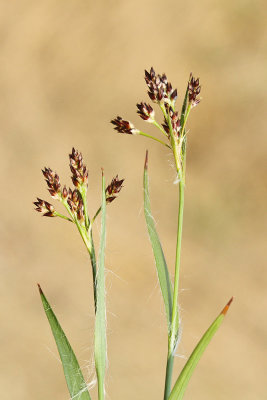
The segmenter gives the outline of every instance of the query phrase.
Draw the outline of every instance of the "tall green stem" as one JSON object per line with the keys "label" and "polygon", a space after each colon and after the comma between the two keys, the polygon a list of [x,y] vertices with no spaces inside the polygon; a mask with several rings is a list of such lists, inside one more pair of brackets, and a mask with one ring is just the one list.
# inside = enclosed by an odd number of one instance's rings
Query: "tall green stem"
{"label": "tall green stem", "polygon": [[177,239],[176,250],[175,273],[174,283],[173,302],[173,310],[172,317],[171,334],[170,341],[171,345],[171,349],[174,353],[175,350],[177,339],[179,328],[179,315],[178,296],[179,286],[180,266],[181,252],[182,230],[183,222],[184,200],[184,184],[182,180],[179,183],[179,201],[178,222],[178,226]]}
{"label": "tall green stem", "polygon": [[164,400],[168,400],[169,394],[170,396],[171,388],[172,375],[174,358],[173,354],[168,354],[166,368],[165,383],[164,396]]}
{"label": "tall green stem", "polygon": [[178,222],[177,239],[176,250],[175,273],[174,284],[173,301],[172,316],[172,320],[168,343],[168,356],[167,361],[165,383],[164,400],[167,400],[171,391],[171,383],[173,366],[174,356],[178,338],[179,330],[179,310],[178,301],[179,283],[180,267],[181,249],[182,231],[183,221],[184,199],[184,184],[183,180],[180,180],[179,185],[179,199]]}
{"label": "tall green stem", "polygon": [[[86,228],[87,227],[81,226],[81,225],[78,220],[72,212],[67,202],[68,201],[63,201],[63,203],[66,209],[71,217],[71,221],[73,221],[76,225],[84,243],[89,254],[91,262],[93,279],[94,296],[94,300],[95,312],[96,312],[96,280],[96,260],[94,244],[92,233],[92,225],[90,224],[88,232]],[[88,223],[90,223],[88,216],[88,214],[86,214]]]}

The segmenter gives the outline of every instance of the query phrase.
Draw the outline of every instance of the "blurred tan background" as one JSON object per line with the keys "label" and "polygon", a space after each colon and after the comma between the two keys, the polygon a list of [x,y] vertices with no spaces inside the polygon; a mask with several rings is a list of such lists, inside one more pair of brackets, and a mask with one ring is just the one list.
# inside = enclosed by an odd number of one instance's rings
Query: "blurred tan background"
{"label": "blurred tan background", "polygon": [[[182,99],[190,70],[201,78],[203,102],[191,113],[188,154],[180,300],[183,320],[183,337],[177,353],[174,376],[178,374],[198,339],[233,294],[235,299],[227,318],[200,363],[186,392],[185,400],[267,399],[266,378],[266,295],[267,273],[264,261],[266,216],[266,69],[266,7],[264,1],[97,1],[14,1],[1,2],[0,48],[1,204],[1,331],[1,391],[3,399],[69,399],[54,342],[41,306],[36,284],[40,282],[66,332],[83,367],[88,382],[92,381],[93,318],[91,273],[85,249],[73,226],[61,220],[44,218],[34,212],[32,203],[36,196],[50,200],[40,169],[46,166],[56,169],[63,182],[70,184],[68,154],[73,146],[82,151],[90,172],[90,209],[92,214],[99,205],[101,170],[103,166],[108,182],[116,174],[127,179],[118,200],[108,207],[107,266],[107,289],[109,368],[107,382],[107,399],[162,399],[166,352],[165,317],[142,209],[142,178],[145,150],[149,149],[150,185],[153,211],[171,271],[174,263],[177,204],[177,189],[171,154],[159,145],[141,137],[123,136],[113,131],[109,121],[119,114],[145,129],[146,125],[137,117],[135,103],[148,100],[143,76],[145,68],[154,67],[158,73],[165,72]],[[95,233],[97,243],[100,225],[98,220]],[[91,397],[96,400],[96,392],[93,388]]]}

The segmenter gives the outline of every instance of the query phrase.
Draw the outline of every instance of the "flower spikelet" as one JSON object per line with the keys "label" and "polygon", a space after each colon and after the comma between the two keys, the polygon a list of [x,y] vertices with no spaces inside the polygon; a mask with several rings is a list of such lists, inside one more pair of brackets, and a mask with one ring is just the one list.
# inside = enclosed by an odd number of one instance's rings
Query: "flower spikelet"
{"label": "flower spikelet", "polygon": [[37,212],[41,212],[43,215],[44,216],[51,217],[55,217],[55,210],[53,206],[53,205],[46,201],[39,198],[37,198],[37,201],[33,203],[36,207],[35,209]]}
{"label": "flower spikelet", "polygon": [[119,180],[118,175],[116,177],[112,179],[111,183],[107,186],[106,191],[106,201],[107,203],[111,203],[116,197],[116,193],[117,194],[121,191],[123,182],[124,182],[124,179]]}
{"label": "flower spikelet", "polygon": [[130,121],[124,120],[120,117],[118,115],[118,117],[112,120],[111,121],[112,124],[115,125],[115,130],[121,133],[130,134],[135,134],[139,132]]}
{"label": "flower spikelet", "polygon": [[48,190],[51,196],[56,199],[60,199],[61,195],[60,187],[61,189],[60,179],[57,173],[53,172],[50,168],[46,168],[46,166],[42,172],[43,174],[46,179],[47,187],[48,185]]}
{"label": "flower spikelet", "polygon": [[86,166],[84,165],[83,160],[82,153],[80,153],[72,147],[72,152],[69,156],[70,162],[70,167],[72,174],[72,181],[75,187],[79,188],[79,187],[83,185],[87,187],[88,185],[88,171]]}
{"label": "flower spikelet", "polygon": [[141,118],[147,122],[153,122],[154,120],[154,116],[155,114],[153,109],[152,106],[146,103],[140,102],[142,103],[137,104],[137,112]]}
{"label": "flower spikelet", "polygon": [[165,73],[156,75],[155,70],[151,67],[150,71],[145,70],[145,80],[147,84],[148,88],[148,94],[150,98],[153,102],[162,103],[167,103],[167,104],[176,102],[177,96],[177,89],[173,89],[171,83],[169,82]]}
{"label": "flower spikelet", "polygon": [[199,78],[195,79],[190,73],[190,76],[188,86],[188,93],[189,103],[191,103],[192,107],[195,107],[200,101],[200,99],[196,97],[200,94],[201,88],[201,87],[199,84]]}

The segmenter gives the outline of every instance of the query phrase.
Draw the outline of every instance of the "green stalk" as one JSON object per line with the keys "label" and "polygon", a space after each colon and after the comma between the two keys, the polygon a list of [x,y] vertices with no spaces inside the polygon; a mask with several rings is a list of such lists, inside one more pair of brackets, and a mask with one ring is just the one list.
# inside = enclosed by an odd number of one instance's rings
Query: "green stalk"
{"label": "green stalk", "polygon": [[184,184],[182,180],[180,180],[179,187],[179,200],[178,223],[177,241],[176,248],[175,275],[174,282],[173,302],[172,311],[172,319],[171,326],[168,343],[168,354],[166,370],[165,385],[164,396],[164,400],[168,399],[171,389],[171,383],[173,366],[174,356],[178,338],[179,328],[179,312],[178,299],[179,285],[180,265],[181,251],[182,229],[183,221],[184,199]]}
{"label": "green stalk", "polygon": [[166,368],[165,383],[164,396],[164,400],[168,400],[171,390],[171,386],[173,367],[174,358],[173,354],[169,355],[168,353]]}
{"label": "green stalk", "polygon": [[164,107],[161,107],[169,126],[171,143],[175,161],[176,168],[179,178],[179,201],[178,218],[177,239],[176,248],[175,269],[174,286],[173,297],[172,314],[171,327],[168,340],[168,355],[167,360],[165,381],[164,400],[168,400],[171,390],[171,385],[174,357],[177,344],[179,332],[179,307],[178,302],[180,269],[181,249],[183,219],[184,203],[184,181],[185,179],[183,171],[184,167],[182,159],[182,143],[185,127],[191,107],[188,105],[183,122],[180,139],[179,143],[173,134],[172,126],[169,115],[166,111]]}
{"label": "green stalk", "polygon": [[154,140],[165,146],[169,148],[171,148],[168,144],[153,136],[145,133],[141,131],[138,131],[138,134],[149,138]]}
{"label": "green stalk", "polygon": [[81,225],[73,213],[72,213],[67,201],[64,200],[62,201],[66,209],[71,217],[73,221],[76,225],[85,245],[90,257],[92,269],[93,281],[94,293],[94,297],[95,313],[96,311],[96,260],[94,245],[92,233],[92,226],[90,223],[89,230],[89,234],[85,227],[82,227]]}
{"label": "green stalk", "polygon": [[66,220],[71,221],[69,222],[73,222],[73,219],[70,218],[65,216],[65,215],[62,214],[57,212],[56,210],[54,213],[54,215]]}
{"label": "green stalk", "polygon": [[176,251],[175,272],[174,285],[173,304],[172,323],[171,327],[170,344],[170,349],[173,353],[175,350],[177,339],[179,328],[179,317],[178,296],[179,286],[180,264],[181,252],[182,230],[183,222],[184,200],[184,183],[180,180],[179,187],[179,200],[178,223],[178,227],[177,238]]}

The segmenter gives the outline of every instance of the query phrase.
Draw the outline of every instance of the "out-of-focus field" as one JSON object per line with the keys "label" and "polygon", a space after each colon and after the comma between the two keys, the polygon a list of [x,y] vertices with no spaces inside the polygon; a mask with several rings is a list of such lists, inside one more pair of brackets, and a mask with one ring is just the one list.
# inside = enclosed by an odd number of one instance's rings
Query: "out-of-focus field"
{"label": "out-of-focus field", "polygon": [[[169,265],[173,273],[176,234],[177,188],[171,154],[161,146],[144,138],[120,135],[112,130],[109,120],[119,114],[145,129],[146,125],[137,117],[135,103],[148,100],[143,76],[145,69],[153,65],[158,73],[165,72],[179,92],[181,102],[190,70],[201,79],[203,100],[190,116],[180,299],[182,314],[183,335],[175,364],[174,377],[178,374],[198,339],[233,294],[235,299],[223,326],[214,339],[196,370],[184,399],[251,400],[267,398],[266,379],[266,342],[267,276],[265,259],[266,227],[266,60],[266,7],[264,1],[94,1],[14,1],[1,2],[0,47],[0,78],[1,270],[1,366],[0,383],[2,398],[26,400],[69,399],[57,353],[39,298],[36,282],[41,284],[65,330],[83,367],[88,382],[92,379],[93,323],[92,280],[86,252],[73,226],[61,220],[44,218],[34,212],[32,203],[36,196],[50,200],[40,169],[46,166],[56,169],[63,182],[69,183],[68,154],[73,146],[82,151],[90,172],[90,211],[94,212],[100,203],[101,166],[108,181],[116,174],[125,178],[125,185],[118,199],[108,207],[107,266],[107,293],[109,366],[106,391],[109,399],[162,399],[166,352],[165,317],[142,209],[142,178],[145,150],[149,148],[149,169],[152,207]],[[95,233],[97,244],[100,225],[98,220]],[[96,399],[96,390],[92,389],[92,397]]]}

